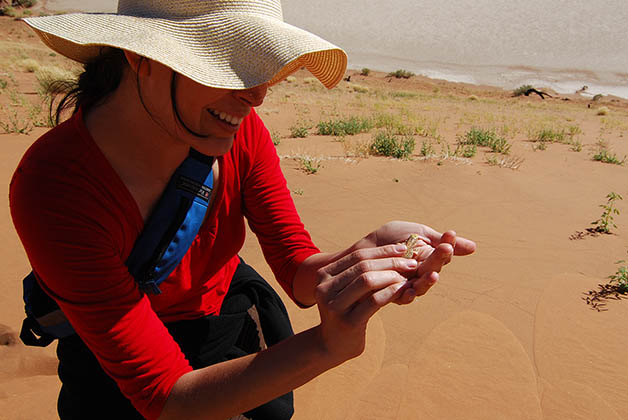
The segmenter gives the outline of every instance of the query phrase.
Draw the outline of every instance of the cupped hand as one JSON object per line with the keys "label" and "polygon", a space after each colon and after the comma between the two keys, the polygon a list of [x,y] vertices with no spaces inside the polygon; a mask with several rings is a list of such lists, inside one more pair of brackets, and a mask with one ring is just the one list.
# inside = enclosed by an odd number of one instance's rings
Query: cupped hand
{"label": "cupped hand", "polygon": [[391,244],[383,246],[358,249],[317,270],[318,284],[315,292],[315,296],[321,319],[321,328],[323,341],[328,351],[341,362],[359,355],[364,351],[366,325],[369,319],[382,307],[400,298],[400,291],[409,276],[417,270],[418,262],[412,259],[402,258],[406,248],[403,244]]}
{"label": "cupped hand", "polygon": [[394,303],[403,304],[412,302],[416,296],[420,296],[426,293],[438,280],[442,267],[450,262],[453,256],[462,256],[472,254],[476,248],[476,244],[472,241],[462,237],[458,237],[453,230],[440,233],[428,226],[411,222],[396,221],[385,224],[355,244],[357,248],[379,246],[390,244],[403,243],[412,234],[418,234],[420,238],[417,251],[418,266],[401,289]]}

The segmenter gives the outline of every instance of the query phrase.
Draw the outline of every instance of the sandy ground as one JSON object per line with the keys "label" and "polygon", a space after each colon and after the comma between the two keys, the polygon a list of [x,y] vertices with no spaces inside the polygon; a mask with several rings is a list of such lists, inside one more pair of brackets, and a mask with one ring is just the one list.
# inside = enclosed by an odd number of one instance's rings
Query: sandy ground
{"label": "sandy ground", "polygon": [[[282,166],[299,212],[318,246],[329,251],[345,247],[388,220],[412,220],[443,230],[452,229],[478,243],[477,253],[451,263],[431,292],[410,305],[385,307],[370,321],[366,353],[296,390],[296,419],[628,419],[626,348],[628,344],[628,300],[607,300],[597,309],[583,300],[621,266],[615,261],[628,259],[628,165],[605,164],[591,159],[602,143],[621,160],[628,152],[628,102],[607,96],[595,101],[578,94],[542,99],[536,96],[512,98],[511,93],[491,88],[441,82],[421,78],[397,79],[375,72],[366,77],[349,70],[351,80],[328,92],[302,71],[291,81],[273,87],[264,105],[258,109],[278,143]],[[22,320],[21,278],[30,269],[11,222],[5,194],[5,205],[0,207],[0,238],[3,242],[0,313],[0,419],[55,419],[55,403],[59,385],[53,346],[43,349],[24,348],[15,337]],[[0,121],[12,128],[25,127],[26,134],[0,134],[0,181],[6,186],[23,152],[47,128],[31,127],[39,118],[36,75],[25,70],[23,60],[31,57],[41,64],[73,68],[59,56],[53,57],[18,22],[0,19],[0,79],[8,83],[0,92]],[[404,160],[362,154],[378,130],[347,137],[315,135],[318,122],[351,116],[365,116],[393,121],[411,131],[416,144],[412,157]],[[471,159],[453,155],[456,144],[473,126],[496,130],[512,145],[509,155],[494,153],[481,146]],[[609,192],[622,194],[611,235],[585,235],[592,222],[599,218]],[[272,278],[253,235],[249,235],[241,255],[268,278]],[[297,332],[318,323],[317,309],[301,310],[286,301]],[[543,127],[572,133],[564,143],[531,141]],[[289,138],[293,127],[310,127],[308,138]],[[313,175],[304,169],[307,162],[318,171]],[[597,115],[601,105],[607,107],[608,115]]]}

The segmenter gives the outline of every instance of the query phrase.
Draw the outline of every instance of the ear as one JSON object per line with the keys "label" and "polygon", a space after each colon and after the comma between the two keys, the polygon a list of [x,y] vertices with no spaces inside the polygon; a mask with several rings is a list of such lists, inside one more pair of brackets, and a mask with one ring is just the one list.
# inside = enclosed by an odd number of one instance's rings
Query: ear
{"label": "ear", "polygon": [[124,50],[125,57],[131,68],[134,72],[140,76],[146,76],[150,75],[150,60],[131,51]]}

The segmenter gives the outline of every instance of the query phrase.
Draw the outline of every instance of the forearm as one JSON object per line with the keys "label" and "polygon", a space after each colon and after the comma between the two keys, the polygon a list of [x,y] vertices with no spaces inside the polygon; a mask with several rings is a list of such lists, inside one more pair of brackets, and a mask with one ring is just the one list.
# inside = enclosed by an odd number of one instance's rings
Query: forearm
{"label": "forearm", "polygon": [[314,327],[287,339],[261,352],[196,370],[183,375],[175,384],[163,409],[160,419],[218,419],[223,420],[255,408],[304,384],[325,371],[343,362],[334,358],[326,351],[320,336],[320,327]]}

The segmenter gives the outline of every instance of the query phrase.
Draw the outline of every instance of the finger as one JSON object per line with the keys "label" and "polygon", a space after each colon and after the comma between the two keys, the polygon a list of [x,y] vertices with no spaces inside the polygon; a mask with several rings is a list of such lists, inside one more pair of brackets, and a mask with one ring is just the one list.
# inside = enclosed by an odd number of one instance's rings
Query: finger
{"label": "finger", "polygon": [[476,244],[474,242],[462,237],[457,237],[456,232],[452,230],[449,230],[442,234],[441,238],[437,241],[433,242],[434,246],[440,243],[449,243],[454,249],[454,255],[460,255],[458,256],[466,255],[470,254],[474,252],[476,248]]}
{"label": "finger", "polygon": [[399,292],[400,293],[399,297],[394,302],[401,305],[412,303],[416,297],[424,295],[439,279],[439,274],[435,272],[427,272],[422,277],[411,282],[406,283]]}
{"label": "finger", "polygon": [[415,297],[422,296],[427,293],[432,286],[439,280],[439,273],[435,272],[427,272],[417,280],[413,282],[409,290],[413,290]]}
{"label": "finger", "polygon": [[395,283],[372,294],[360,302],[352,309],[348,315],[349,321],[356,324],[365,323],[380,309],[387,304],[394,301],[404,284],[405,283]]}
{"label": "finger", "polygon": [[384,258],[403,255],[407,248],[404,244],[392,244],[394,245],[389,245],[372,248],[366,248],[357,250],[325,266],[322,270],[331,276],[335,276],[361,261]]}
{"label": "finger", "polygon": [[427,259],[420,264],[417,272],[417,276],[420,277],[424,274],[432,271],[436,272],[440,272],[443,266],[444,265],[450,262],[454,251],[452,246],[448,243],[444,243],[437,246]]}
{"label": "finger", "polygon": [[460,256],[472,254],[476,249],[476,243],[472,241],[462,237],[457,237],[454,248],[454,255]]}
{"label": "finger", "polygon": [[417,265],[416,260],[400,258],[381,260],[369,261],[370,265],[377,269],[364,272],[355,277],[350,280],[346,278],[338,281],[349,282],[343,289],[338,291],[336,296],[332,300],[331,306],[337,310],[345,310],[366,296],[381,289],[389,286],[395,283],[405,283],[408,278],[400,273],[409,274],[416,270]]}

